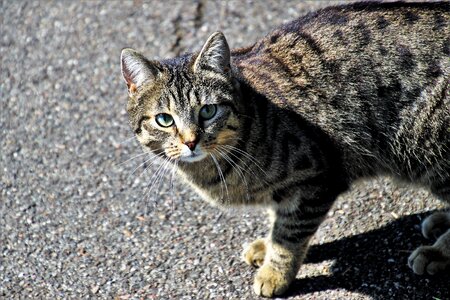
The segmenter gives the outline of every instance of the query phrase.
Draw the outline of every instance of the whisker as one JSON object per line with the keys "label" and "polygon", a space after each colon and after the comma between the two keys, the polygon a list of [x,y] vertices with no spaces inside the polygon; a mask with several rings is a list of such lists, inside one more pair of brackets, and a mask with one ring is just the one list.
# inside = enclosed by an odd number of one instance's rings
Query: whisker
{"label": "whisker", "polygon": [[174,174],[178,166],[179,159],[175,159],[175,163],[172,166],[172,172],[170,182],[171,195],[172,205],[172,214],[174,210],[174,196],[175,198],[174,189],[173,180]]}
{"label": "whisker", "polygon": [[164,176],[170,165],[173,160],[174,159],[170,158],[169,159],[165,165],[161,173],[160,174],[158,181],[155,184],[155,186],[158,186],[158,190],[160,190],[161,185],[163,181]]}
{"label": "whisker", "polygon": [[[153,159],[153,157],[151,157],[147,159],[142,163],[138,165],[138,166],[134,168],[132,172],[130,172],[130,173],[127,177],[127,179],[133,175],[141,166],[143,166]],[[148,167],[147,165],[143,172],[142,172],[136,177],[140,177],[144,171],[150,167],[150,166],[154,164],[154,162],[152,162]]]}
{"label": "whisker", "polygon": [[228,189],[227,184],[222,171],[218,162],[214,155],[211,153],[210,152],[211,157],[213,160],[216,166],[219,173],[219,175],[224,184],[227,196],[228,202],[230,202],[229,197]]}
{"label": "whisker", "polygon": [[246,198],[248,202],[250,200],[249,189],[247,181],[245,175],[242,171],[243,169],[229,156],[225,153],[216,148],[215,151],[219,153],[232,167],[234,169],[235,169],[240,178],[242,179],[246,187]]}
{"label": "whisker", "polygon": [[[218,173],[221,180],[220,182],[221,192],[221,197],[220,195],[221,201],[224,197],[224,187],[222,179],[222,177],[220,177],[220,175],[219,170]],[[218,170],[217,166],[216,162],[215,161],[211,152],[207,153],[211,156],[211,160],[212,160],[217,170]]]}
{"label": "whisker", "polygon": [[159,149],[155,149],[151,152],[148,152],[144,151],[144,152],[137,155],[131,158],[119,163],[116,163],[115,166],[119,166],[128,162],[135,159],[136,158],[140,157],[146,154],[153,154],[157,151],[159,150],[163,150],[163,148],[157,148]]}
{"label": "whisker", "polygon": [[[157,154],[153,154],[155,155],[150,156],[150,158],[146,160],[135,168],[134,169],[128,176],[127,178],[128,178],[134,174],[139,168],[147,163],[152,160],[156,158],[162,158],[163,154],[163,151]],[[157,162],[157,160],[155,160],[147,166],[144,170],[144,171],[140,173],[137,177],[139,177],[149,168]]]}
{"label": "whisker", "polygon": [[[162,160],[156,170],[151,176],[150,181],[145,190],[144,189],[144,194],[146,194],[149,187],[153,184],[154,180],[156,177],[158,173],[162,168],[167,160],[169,159],[167,158],[166,158]],[[150,168],[146,168],[144,171],[144,172],[148,170]],[[157,161],[156,159],[154,163],[158,162]]]}
{"label": "whisker", "polygon": [[169,162],[170,162],[171,158],[168,158],[163,161],[163,162],[152,177],[151,184],[146,191],[144,197],[145,197],[148,195],[150,195],[150,193],[156,185],[157,182],[162,175],[164,170]]}
{"label": "whisker", "polygon": [[268,176],[267,172],[263,169],[259,162],[251,155],[247,152],[243,150],[233,146],[229,145],[220,145],[222,146],[240,153],[241,154],[246,157],[256,165],[263,173],[265,177],[269,177]]}
{"label": "whisker", "polygon": [[132,136],[131,137],[124,140],[124,141],[117,143],[120,144],[122,145],[127,143],[133,140],[136,140],[136,138],[134,135]]}
{"label": "whisker", "polygon": [[[235,158],[245,166],[245,168],[242,168],[243,170],[249,174],[254,176],[256,178],[261,177],[253,171],[253,166],[255,163],[250,160],[249,159],[249,163],[243,159],[232,152],[234,150],[232,149],[228,149],[221,146],[223,145],[218,145],[216,146],[229,154]],[[267,184],[268,184],[264,178],[263,179],[264,183]]]}
{"label": "whisker", "polygon": [[[152,176],[150,180],[150,184],[144,189],[143,196],[144,201],[145,201],[147,196],[151,197],[150,196],[150,193],[156,180],[158,177],[158,175],[164,166],[166,162],[170,160],[170,158],[166,158],[161,164],[156,171]],[[148,205],[146,205],[146,214],[148,211]],[[147,167],[146,171],[148,169]],[[152,201],[147,201],[150,202]]]}
{"label": "whisker", "polygon": [[119,163],[114,164],[115,166],[119,166],[124,164],[128,162],[144,155],[148,154],[148,152],[145,152],[141,153],[124,161]]}

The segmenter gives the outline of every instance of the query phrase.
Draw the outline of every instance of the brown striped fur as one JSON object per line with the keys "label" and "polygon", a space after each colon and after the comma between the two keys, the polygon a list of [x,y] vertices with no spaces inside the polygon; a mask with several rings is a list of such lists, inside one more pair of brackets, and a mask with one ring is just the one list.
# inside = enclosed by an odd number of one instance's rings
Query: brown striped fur
{"label": "brown striped fur", "polygon": [[[219,31],[210,37],[200,52],[162,61],[150,61],[132,49],[122,51],[122,72],[129,88],[128,110],[132,127],[145,149],[160,155],[170,165],[175,165],[180,175],[208,201],[222,206],[255,204],[269,207],[272,224],[268,238],[256,240],[244,252],[245,262],[260,267],[253,287],[258,295],[269,296],[282,294],[295,277],[308,248],[308,243],[335,199],[355,180],[380,174],[387,175],[427,188],[443,200],[450,201],[450,3],[360,3],[323,9],[281,26],[251,47],[230,51],[224,36]],[[450,266],[450,214],[440,213],[429,217],[423,224],[424,236],[434,236],[438,239],[432,246],[420,247],[410,256],[409,263],[415,274],[436,273]],[[156,123],[157,114],[167,113],[175,119],[172,126],[164,129]],[[218,113],[209,121],[198,116],[204,105],[215,105]]]}

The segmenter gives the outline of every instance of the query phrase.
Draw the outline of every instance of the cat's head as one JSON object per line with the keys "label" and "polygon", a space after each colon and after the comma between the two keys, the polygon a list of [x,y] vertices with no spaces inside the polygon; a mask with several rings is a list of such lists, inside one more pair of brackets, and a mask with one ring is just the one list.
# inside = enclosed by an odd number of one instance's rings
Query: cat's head
{"label": "cat's head", "polygon": [[128,87],[129,98],[127,108],[130,122],[139,141],[145,148],[168,158],[177,159],[184,162],[195,162],[203,160],[210,154],[218,156],[221,151],[227,152],[227,147],[237,145],[241,123],[238,116],[239,106],[235,83],[230,64],[230,49],[224,36],[220,31],[211,35],[199,53],[191,54],[169,60],[157,61],[148,60],[142,55],[131,49],[122,49],[121,60],[121,65],[123,77]]}

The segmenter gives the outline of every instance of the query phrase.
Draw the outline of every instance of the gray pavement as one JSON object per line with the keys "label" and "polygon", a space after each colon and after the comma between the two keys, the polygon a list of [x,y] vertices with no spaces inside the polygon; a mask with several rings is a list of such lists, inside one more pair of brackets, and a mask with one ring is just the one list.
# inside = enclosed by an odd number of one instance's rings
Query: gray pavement
{"label": "gray pavement", "polygon": [[[150,194],[145,189],[160,165],[144,164],[146,157],[134,140],[126,118],[126,90],[120,74],[119,56],[121,48],[132,47],[154,58],[170,57],[182,52],[199,48],[212,31],[223,30],[233,48],[248,45],[276,26],[316,8],[326,6],[328,2],[268,1],[103,1],[25,1],[1,0],[0,5],[0,247],[0,299],[257,299],[251,288],[254,270],[240,261],[242,244],[265,234],[267,229],[263,212],[256,209],[222,211],[207,204],[175,178],[172,185],[170,175],[165,176]],[[449,276],[439,278],[414,276],[406,265],[406,258],[415,247],[430,242],[421,237],[418,226],[427,212],[443,206],[424,191],[399,187],[385,178],[360,183],[338,201],[315,237],[311,251],[287,297],[291,299],[450,299]]]}

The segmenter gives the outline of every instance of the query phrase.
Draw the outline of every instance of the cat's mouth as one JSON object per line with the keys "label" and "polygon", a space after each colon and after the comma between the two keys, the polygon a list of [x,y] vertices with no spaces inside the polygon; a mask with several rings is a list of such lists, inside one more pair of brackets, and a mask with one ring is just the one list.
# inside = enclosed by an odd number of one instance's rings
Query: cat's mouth
{"label": "cat's mouth", "polygon": [[181,161],[190,162],[197,162],[202,160],[208,156],[204,153],[196,154],[193,152],[188,156],[181,156],[180,159]]}
{"label": "cat's mouth", "polygon": [[207,157],[207,154],[202,150],[200,146],[197,146],[196,149],[195,148],[192,152],[190,149],[183,148],[180,154],[180,160],[186,162],[197,162],[202,160]]}

